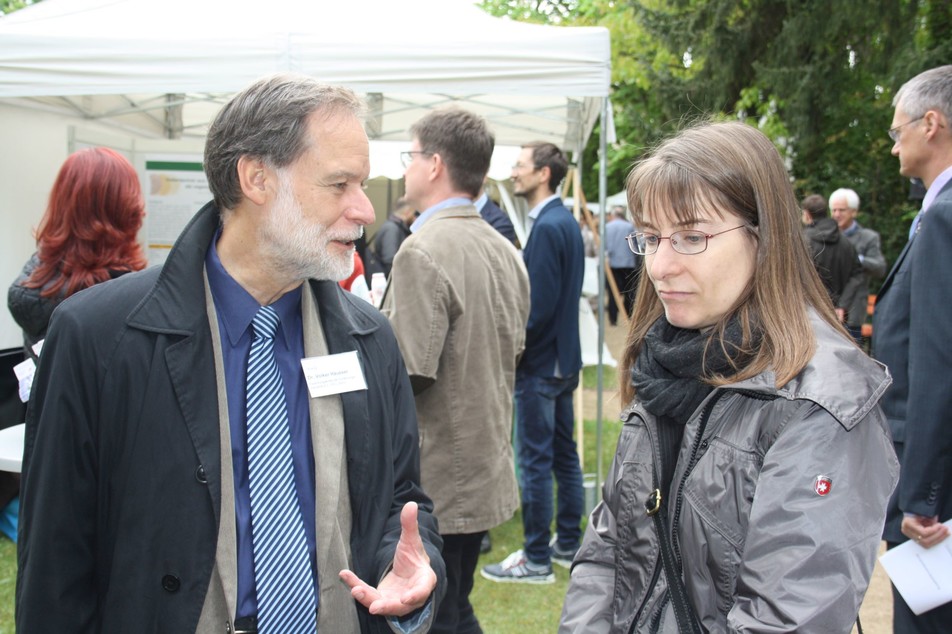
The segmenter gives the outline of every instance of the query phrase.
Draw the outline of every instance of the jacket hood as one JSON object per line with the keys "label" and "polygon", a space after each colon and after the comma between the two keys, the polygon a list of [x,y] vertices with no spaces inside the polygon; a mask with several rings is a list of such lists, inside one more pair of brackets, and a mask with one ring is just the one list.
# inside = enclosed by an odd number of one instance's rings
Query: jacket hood
{"label": "jacket hood", "polygon": [[809,308],[809,316],[816,338],[816,349],[813,358],[799,374],[779,389],[775,387],[775,374],[770,370],[750,379],[727,387],[729,389],[747,389],[773,394],[791,400],[803,399],[811,401],[822,407],[838,420],[843,427],[849,430],[877,404],[892,381],[886,366],[874,360],[819,317],[815,310]]}
{"label": "jacket hood", "polygon": [[812,225],[808,226],[805,231],[812,239],[828,244],[835,244],[842,238],[837,224],[832,218],[826,217],[818,220]]}

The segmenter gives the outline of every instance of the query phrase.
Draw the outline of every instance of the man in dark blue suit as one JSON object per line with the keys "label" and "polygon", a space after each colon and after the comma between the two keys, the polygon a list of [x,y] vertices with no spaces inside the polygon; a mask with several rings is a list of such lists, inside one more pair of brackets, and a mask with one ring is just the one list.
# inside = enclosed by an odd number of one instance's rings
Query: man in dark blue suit
{"label": "man in dark blue suit", "polygon": [[517,241],[517,238],[513,224],[507,213],[500,208],[488,195],[488,192],[484,190],[481,196],[474,201],[474,205],[477,209],[481,217],[487,222],[499,233],[508,240],[515,245]]}
{"label": "man in dark blue suit", "polygon": [[[894,143],[892,154],[899,157],[901,175],[922,180],[927,190],[921,210],[913,224],[909,241],[880,289],[874,317],[873,355],[888,366],[895,381],[880,402],[888,419],[901,465],[900,481],[887,513],[884,537],[891,548],[910,538],[929,549],[949,537],[949,529],[941,523],[952,517],[952,394],[948,384],[952,361],[948,346],[952,336],[952,319],[947,315],[952,296],[952,173],[952,64],[921,73],[902,86],[894,99],[895,112],[889,134]],[[916,616],[894,589],[894,632],[947,632],[952,620],[952,602]]]}
{"label": "man in dark blue suit", "polygon": [[[581,470],[574,438],[573,392],[577,385],[582,364],[579,334],[579,309],[584,263],[584,250],[578,224],[555,191],[567,173],[568,164],[562,152],[552,143],[536,142],[524,146],[511,173],[515,195],[525,197],[530,207],[529,232],[524,257],[530,281],[530,308],[525,351],[516,372],[517,441],[525,541],[524,548],[512,554],[502,562],[483,567],[482,575],[492,581],[538,583],[553,583],[552,562],[568,567],[579,545],[583,497]],[[553,509],[553,473],[558,486],[557,542],[550,544]]]}

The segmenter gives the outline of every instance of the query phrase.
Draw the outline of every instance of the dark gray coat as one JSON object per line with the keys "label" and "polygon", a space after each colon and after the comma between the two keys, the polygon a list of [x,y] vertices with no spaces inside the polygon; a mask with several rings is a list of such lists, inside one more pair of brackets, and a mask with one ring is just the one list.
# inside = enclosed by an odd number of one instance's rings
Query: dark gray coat
{"label": "dark gray coat", "polygon": [[[235,521],[220,517],[222,483],[216,381],[203,278],[204,257],[218,223],[218,212],[210,203],[188,224],[165,265],[90,288],[64,302],[53,318],[38,371],[28,416],[18,550],[17,632],[194,633],[215,562],[219,521]],[[391,562],[400,533],[399,512],[407,501],[418,501],[421,536],[439,580],[436,596],[441,596],[445,575],[432,505],[419,486],[418,438],[413,397],[398,346],[387,321],[368,304],[342,291],[335,282],[311,282],[330,354],[357,350],[369,389],[341,395],[346,431],[346,457],[353,514],[351,541],[354,573],[374,584]],[[364,632],[390,632],[384,620],[357,606]]]}
{"label": "dark gray coat", "polygon": [[[41,294],[44,288],[30,288],[24,285],[39,265],[40,261],[37,253],[34,253],[24,266],[21,272],[8,289],[8,308],[14,319],[23,331],[25,353],[32,358],[37,359],[32,350],[34,345],[45,338],[50,320],[54,310],[64,299],[62,292],[55,297],[43,297]],[[114,279],[127,273],[127,271],[110,271],[110,277]]]}
{"label": "dark gray coat", "polygon": [[855,250],[850,241],[843,237],[835,221],[829,217],[823,217],[804,229],[817,271],[835,307],[849,310],[858,297],[863,297],[865,277]]}
{"label": "dark gray coat", "polygon": [[870,286],[870,280],[882,278],[886,271],[886,261],[881,249],[881,242],[880,235],[874,230],[860,226],[857,222],[855,231],[845,235],[852,245],[860,258],[865,280],[862,292],[857,294],[848,310],[848,318],[847,323],[852,327],[860,327],[866,319],[868,294],[875,289]]}

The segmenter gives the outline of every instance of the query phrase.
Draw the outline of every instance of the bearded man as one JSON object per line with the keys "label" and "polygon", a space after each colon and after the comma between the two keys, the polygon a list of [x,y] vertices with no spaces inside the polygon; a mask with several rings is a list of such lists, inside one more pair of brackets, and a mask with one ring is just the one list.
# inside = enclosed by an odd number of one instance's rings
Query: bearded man
{"label": "bearded man", "polygon": [[407,372],[386,319],[364,302],[342,291],[336,282],[351,274],[355,242],[375,215],[362,187],[369,174],[369,144],[361,121],[362,103],[351,91],[320,84],[308,78],[284,75],[263,79],[231,99],[212,123],[206,143],[205,168],[213,198],[185,228],[164,265],[99,285],[64,302],[53,317],[37,376],[27,424],[18,558],[17,625],[21,632],[185,632],[278,633],[427,631],[445,585],[440,540],[430,501],[421,489],[416,414]]}

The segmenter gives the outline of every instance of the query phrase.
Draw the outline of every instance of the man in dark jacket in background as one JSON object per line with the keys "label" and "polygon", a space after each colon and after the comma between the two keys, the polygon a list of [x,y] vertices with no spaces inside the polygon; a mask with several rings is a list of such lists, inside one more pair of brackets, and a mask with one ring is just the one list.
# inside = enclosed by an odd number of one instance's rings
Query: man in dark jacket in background
{"label": "man in dark jacket in background", "polygon": [[514,226],[507,213],[500,208],[489,196],[488,191],[488,186],[485,187],[483,193],[473,202],[482,218],[504,237],[516,246],[518,242]]}
{"label": "man in dark jacket in background", "polygon": [[411,204],[407,202],[406,197],[402,197],[397,200],[394,211],[380,227],[374,235],[370,246],[382,266],[385,276],[389,278],[395,256],[403,242],[410,234],[410,227],[416,215],[416,211]]}
{"label": "man in dark jacket in background", "polygon": [[830,296],[841,322],[845,320],[847,311],[851,308],[857,296],[863,294],[865,279],[862,267],[852,244],[840,233],[838,225],[830,216],[826,201],[822,196],[814,194],[806,197],[802,202],[804,233],[811,251],[817,271]]}

